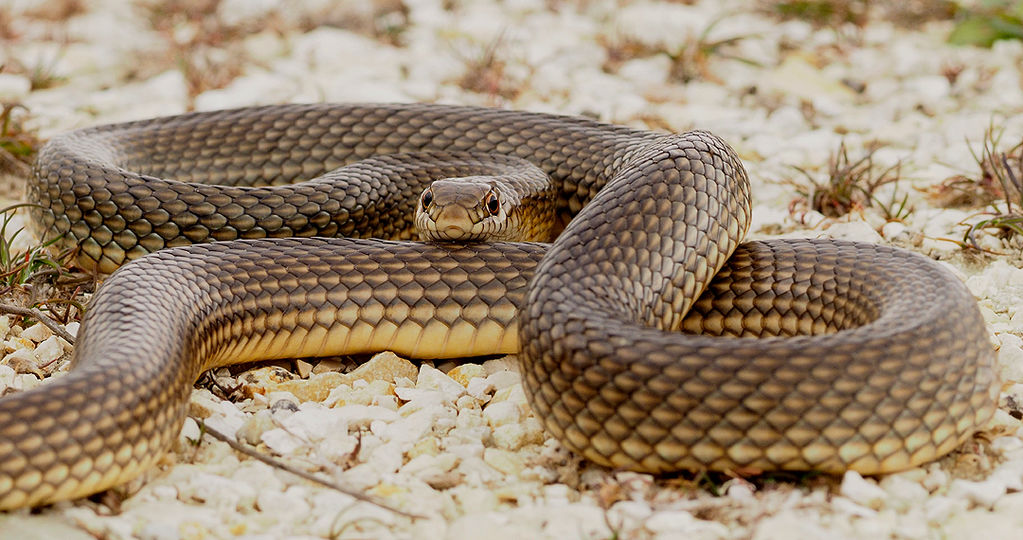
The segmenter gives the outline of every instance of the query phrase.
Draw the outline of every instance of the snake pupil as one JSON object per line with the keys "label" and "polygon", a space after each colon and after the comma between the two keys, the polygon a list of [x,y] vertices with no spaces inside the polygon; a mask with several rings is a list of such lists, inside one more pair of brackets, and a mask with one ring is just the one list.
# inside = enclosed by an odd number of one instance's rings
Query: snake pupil
{"label": "snake pupil", "polygon": [[499,214],[500,207],[500,203],[495,193],[491,192],[487,196],[485,203],[488,211],[493,215]]}

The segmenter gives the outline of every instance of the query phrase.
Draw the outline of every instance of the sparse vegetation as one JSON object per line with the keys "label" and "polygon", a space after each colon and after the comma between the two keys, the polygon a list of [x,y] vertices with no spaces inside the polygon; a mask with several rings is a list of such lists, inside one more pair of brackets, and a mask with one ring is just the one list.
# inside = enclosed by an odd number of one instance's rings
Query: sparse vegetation
{"label": "sparse vegetation", "polygon": [[688,36],[682,45],[671,48],[646,44],[633,39],[623,38],[603,38],[603,44],[607,51],[607,60],[603,67],[605,72],[614,73],[628,60],[662,54],[672,60],[668,79],[675,82],[685,83],[696,80],[707,80],[722,83],[709,69],[710,60],[714,57],[742,62],[750,65],[759,66],[755,61],[728,52],[729,47],[750,36],[745,35],[716,39],[711,38],[712,32],[721,19],[712,22],[697,35]]}
{"label": "sparse vegetation", "polygon": [[1023,237],[1023,140],[1007,150],[999,150],[1000,142],[1003,132],[991,126],[985,132],[979,153],[970,147],[971,152],[980,170],[980,175],[975,180],[964,176],[953,177],[941,185],[946,189],[956,189],[969,194],[979,193],[990,209],[978,214],[984,218],[972,223],[963,223],[967,227],[962,240],[962,246],[982,250],[976,238],[977,231],[992,230],[1003,239]]}
{"label": "sparse vegetation", "polygon": [[17,103],[0,103],[0,175],[7,174],[24,177],[29,173],[30,167],[40,144],[39,140],[35,133],[25,128],[22,120],[14,113],[19,110],[25,110],[25,107]]}
{"label": "sparse vegetation", "polygon": [[511,80],[506,73],[506,61],[497,53],[505,48],[505,40],[502,33],[490,43],[463,57],[463,61],[467,69],[457,82],[460,87],[466,90],[490,96],[497,96],[504,99],[510,100],[516,97],[523,85]]}
{"label": "sparse vegetation", "polygon": [[977,6],[963,9],[958,15],[958,21],[948,39],[949,43],[957,45],[971,45],[985,47],[991,47],[997,40],[1010,39],[1023,39],[1023,2],[1016,0],[984,0]]}
{"label": "sparse vegetation", "polygon": [[887,184],[895,184],[900,178],[901,162],[883,169],[874,162],[874,155],[881,146],[877,144],[869,145],[862,157],[852,160],[843,141],[836,152],[830,156],[826,180],[818,180],[818,176],[800,167],[792,167],[805,177],[805,182],[787,180],[789,184],[794,186],[799,196],[790,206],[791,209],[812,209],[828,217],[838,217],[863,208],[877,206],[889,222],[905,219],[912,210],[908,205],[908,194],[899,195],[894,189],[888,202],[881,202],[877,197],[878,188]]}
{"label": "sparse vegetation", "polygon": [[15,227],[13,219],[16,210],[33,205],[22,203],[0,209],[0,296],[5,299],[0,311],[36,319],[52,328],[56,326],[42,312],[47,312],[62,324],[77,320],[84,311],[84,302],[80,297],[84,285],[93,285],[94,277],[72,273],[73,252],[69,250],[53,255],[50,251],[57,238],[31,244],[23,248],[17,247],[25,232],[23,227]]}
{"label": "sparse vegetation", "polygon": [[153,63],[158,69],[165,69],[162,64],[169,63],[176,66],[183,74],[190,100],[206,90],[224,87],[242,73],[244,53],[237,45],[240,29],[227,24],[219,18],[217,11],[221,0],[175,0],[167,2],[154,2],[144,5],[152,28],[164,36],[168,44],[168,58],[158,60]]}
{"label": "sparse vegetation", "polygon": [[783,19],[797,19],[805,21],[819,27],[836,25],[846,23],[851,23],[857,26],[862,26],[866,21],[869,4],[868,0],[781,0],[767,3],[766,9]]}
{"label": "sparse vegetation", "polygon": [[762,10],[784,20],[795,19],[805,21],[817,27],[834,27],[846,24],[863,27],[872,19],[885,20],[904,27],[913,28],[929,20],[944,20],[954,17],[958,10],[957,4],[952,0],[767,0],[762,3]]}

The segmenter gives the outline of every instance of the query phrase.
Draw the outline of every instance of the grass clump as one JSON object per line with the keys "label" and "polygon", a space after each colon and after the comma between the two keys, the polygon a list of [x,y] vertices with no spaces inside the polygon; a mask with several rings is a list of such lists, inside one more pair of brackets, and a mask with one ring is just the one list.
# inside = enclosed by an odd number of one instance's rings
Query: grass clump
{"label": "grass clump", "polygon": [[27,110],[24,106],[18,103],[0,103],[0,175],[9,174],[25,178],[29,174],[31,165],[41,143],[34,132],[25,128],[22,119],[14,114],[18,109]]}
{"label": "grass clump", "polygon": [[[0,306],[0,313],[10,313],[37,320],[53,328],[53,319],[62,324],[77,320],[84,311],[84,303],[80,295],[95,284],[94,276],[73,273],[72,269],[74,250],[65,250],[55,255],[50,252],[59,237],[39,243],[25,243],[20,241],[26,233],[23,227],[16,226],[13,215],[19,209],[35,205],[24,203],[19,203],[0,209],[0,297],[4,298]],[[42,313],[49,312],[49,317]]]}
{"label": "grass clump", "polygon": [[929,20],[946,20],[955,16],[958,11],[957,4],[952,0],[766,0],[761,3],[761,11],[783,20],[800,20],[808,23],[817,28],[835,27],[847,24],[862,28],[871,20],[885,20],[902,27],[915,28]]}
{"label": "grass clump", "polygon": [[732,46],[754,35],[740,35],[715,39],[711,37],[715,27],[724,19],[715,19],[698,33],[686,37],[683,43],[672,46],[664,46],[647,43],[631,38],[600,36],[598,39],[607,51],[607,59],[602,67],[606,73],[616,73],[622,64],[632,59],[664,55],[670,60],[668,79],[673,82],[680,83],[702,80],[721,83],[720,79],[713,74],[709,68],[712,59],[716,58],[741,62],[752,66],[761,67],[756,61],[740,56],[729,51]]}
{"label": "grass clump", "polygon": [[976,238],[977,232],[985,230],[993,232],[1004,241],[1014,238],[1023,238],[1023,140],[1006,150],[999,150],[1002,131],[996,131],[993,126],[986,129],[979,153],[970,146],[970,151],[980,169],[980,175],[974,179],[962,176],[952,178],[942,185],[981,193],[989,197],[988,209],[978,214],[985,217],[967,225],[961,244],[965,247],[982,250]]}
{"label": "grass clump", "polygon": [[908,195],[899,196],[897,191],[893,190],[889,201],[878,200],[877,192],[880,187],[889,184],[895,184],[901,177],[901,161],[885,169],[875,164],[874,155],[882,146],[876,143],[868,146],[864,154],[856,159],[851,159],[843,140],[834,154],[830,155],[827,176],[822,180],[802,167],[792,167],[804,176],[805,181],[789,180],[789,184],[795,187],[798,197],[791,205],[792,209],[801,208],[815,210],[827,217],[836,218],[867,207],[877,207],[888,221],[899,221],[905,219],[913,209],[908,206]]}
{"label": "grass clump", "polygon": [[948,42],[955,45],[968,45],[984,47],[991,47],[996,41],[1006,39],[1023,39],[1023,2],[1016,0],[984,0],[976,7],[962,9],[958,15],[958,21],[948,38]]}
{"label": "grass clump", "polygon": [[782,0],[769,2],[766,7],[767,11],[783,19],[795,19],[804,21],[818,27],[849,23],[859,26],[865,25],[869,2],[865,0]]}

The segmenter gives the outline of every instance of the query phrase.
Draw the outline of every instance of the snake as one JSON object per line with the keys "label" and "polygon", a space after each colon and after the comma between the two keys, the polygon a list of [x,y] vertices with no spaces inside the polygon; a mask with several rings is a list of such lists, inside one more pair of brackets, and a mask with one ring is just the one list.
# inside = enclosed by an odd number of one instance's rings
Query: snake
{"label": "snake", "polygon": [[[883,474],[930,462],[952,451],[993,416],[999,385],[992,348],[976,302],[961,281],[939,263],[901,248],[825,239],[744,240],[753,207],[747,173],[735,149],[710,132],[661,133],[558,114],[439,104],[279,104],[203,112],[80,129],[54,137],[40,150],[27,190],[35,232],[77,252],[77,265],[110,275],[89,302],[67,374],[0,400],[0,508],[11,509],[82,497],[124,483],[152,467],[180,433],[193,383],[203,371],[239,361],[391,351],[419,359],[517,353],[528,403],[547,431],[567,449],[601,466],[645,472],[807,470]],[[505,241],[499,225],[483,224],[484,232],[453,233],[452,222],[514,215],[513,203],[533,197],[507,194],[487,179],[495,175],[534,175],[546,176],[553,210],[539,219],[568,221],[552,243]],[[470,186],[475,210],[432,212],[443,223],[440,241],[414,242],[416,215],[459,197],[433,181],[450,169]]]}

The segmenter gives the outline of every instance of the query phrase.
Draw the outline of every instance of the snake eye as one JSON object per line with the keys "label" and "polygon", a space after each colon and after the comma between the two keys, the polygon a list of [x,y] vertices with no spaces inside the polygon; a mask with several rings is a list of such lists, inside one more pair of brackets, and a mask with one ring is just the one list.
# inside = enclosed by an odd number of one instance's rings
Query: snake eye
{"label": "snake eye", "polygon": [[423,193],[421,199],[422,207],[425,209],[431,205],[433,201],[433,194],[431,189],[427,188]]}
{"label": "snake eye", "polygon": [[492,191],[485,196],[484,203],[488,212],[492,215],[497,215],[500,210],[500,202],[496,193]]}

